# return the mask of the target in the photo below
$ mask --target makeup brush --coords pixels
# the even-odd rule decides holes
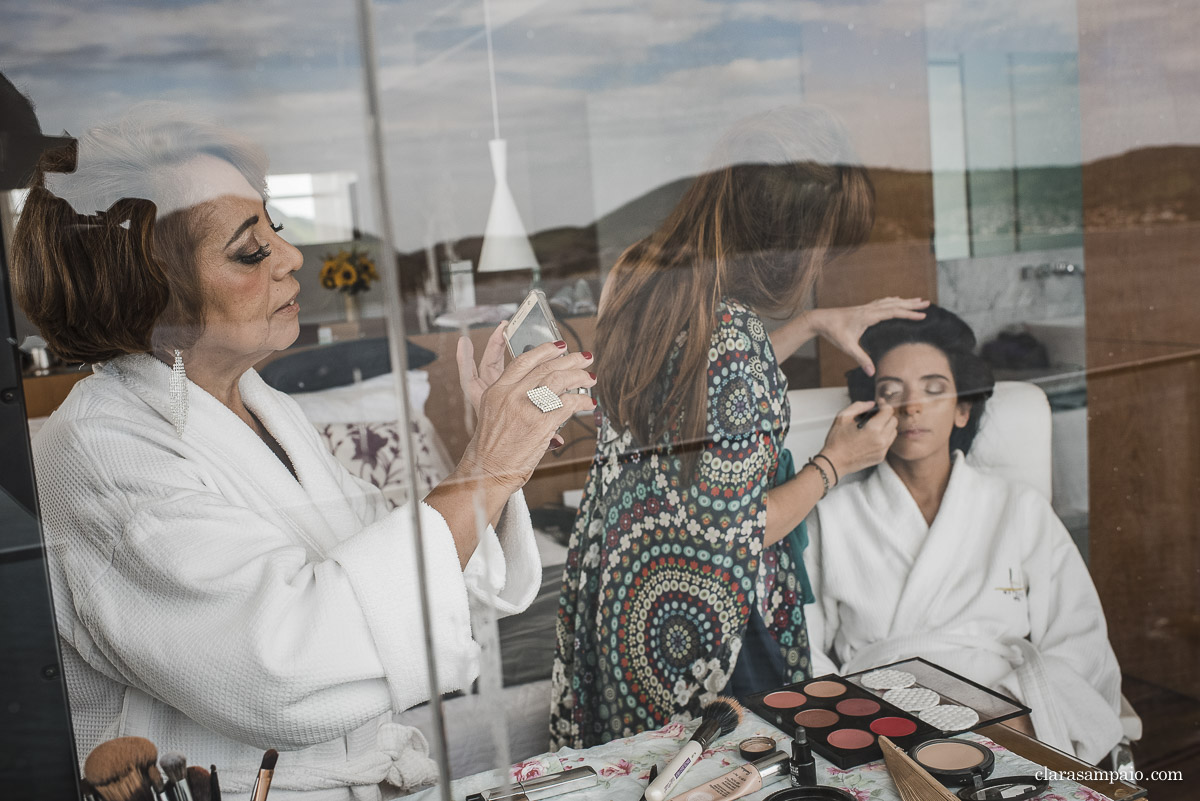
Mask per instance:
[[[883,754],[888,771],[903,801],[958,801],[954,796],[925,770],[885,736],[878,736],[878,742]]]
[[[167,777],[174,785],[174,789],[180,801],[193,801],[187,786],[187,764],[186,757],[180,752],[166,752],[160,758],[159,763]]]
[[[167,784],[157,766],[153,764],[147,767],[146,772],[152,788],[157,798],[165,798],[169,801],[174,801],[174,798],[168,792]]]
[[[719,697],[702,708],[702,722],[690,739],[645,791],[645,801],[662,801],[687,771],[701,756],[703,752],[717,737],[726,735],[733,731],[741,721],[744,709],[735,699]]]
[[[102,743],[91,751],[84,764],[84,778],[92,786],[94,794],[104,801],[158,801],[148,777],[148,768],[154,765],[158,751],[150,741],[140,737],[121,737]]]
[[[210,801],[222,801],[220,786],[218,777],[217,766],[214,764],[210,766]]]
[[[188,765],[186,773],[186,782],[190,793],[194,801],[211,801],[211,785],[210,772],[202,767],[194,765]]]
[[[267,750],[264,754],[252,793],[251,801],[266,801],[272,780],[274,771],[279,755],[277,750],[272,748]]]

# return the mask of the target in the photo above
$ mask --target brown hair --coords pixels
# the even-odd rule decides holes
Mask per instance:
[[[684,443],[700,443],[706,422],[706,366],[719,303],[726,298],[739,301],[756,310],[796,312],[808,297],[821,266],[865,241],[874,222],[874,190],[865,168],[855,164],[844,128],[828,112],[812,107],[770,110],[742,121],[721,140],[714,158],[721,167],[699,175],[661,226],[622,254],[612,271],[597,326],[597,352],[603,360],[596,394],[617,431],[630,431],[640,445],[652,444],[682,416],[681,438]],[[675,379],[664,399],[655,391],[665,372],[680,339]]]
[[[183,119],[174,108],[147,103],[116,123],[91,130],[79,143],[78,170],[68,175],[53,174],[66,169],[52,152],[40,162],[13,237],[12,279],[15,298],[53,351],[65,361],[96,362],[135,352],[168,352],[192,345],[204,328],[204,303],[195,261],[202,217],[191,204],[182,167],[202,154],[217,157],[231,163],[265,198],[266,157],[254,145],[213,124]]]

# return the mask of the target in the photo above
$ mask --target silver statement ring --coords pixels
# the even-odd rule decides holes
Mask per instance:
[[[547,413],[562,408],[563,404],[560,397],[546,386],[542,385],[530,390],[526,393],[531,402],[543,413]]]

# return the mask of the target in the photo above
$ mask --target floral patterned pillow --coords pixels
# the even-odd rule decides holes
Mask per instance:
[[[412,444],[418,494],[423,497],[450,473],[452,464],[429,420],[422,416],[411,420],[411,435],[406,438],[400,436],[399,422],[334,423],[318,426],[332,453],[350,472],[380,488],[390,505],[394,507],[405,502],[408,496],[407,462],[404,450],[406,442]]]

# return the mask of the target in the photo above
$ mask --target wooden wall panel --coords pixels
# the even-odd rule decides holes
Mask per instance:
[[[1124,672],[1200,699],[1200,671],[1195,670],[1200,643],[1200,459],[1200,353],[1170,355],[1147,353],[1144,362],[1134,348],[1124,347],[1128,365],[1089,373],[1090,541],[1091,568],[1108,618],[1110,638]]]
[[[1125,673],[1200,699],[1200,522],[1200,270],[1196,257],[1200,243],[1200,121],[1193,95],[1200,82],[1200,60],[1195,58],[1200,4],[1147,0],[1134,6],[1120,0],[1078,3],[1081,134],[1085,162],[1083,172],[1088,372],[1091,569],[1108,617],[1110,636]]]

